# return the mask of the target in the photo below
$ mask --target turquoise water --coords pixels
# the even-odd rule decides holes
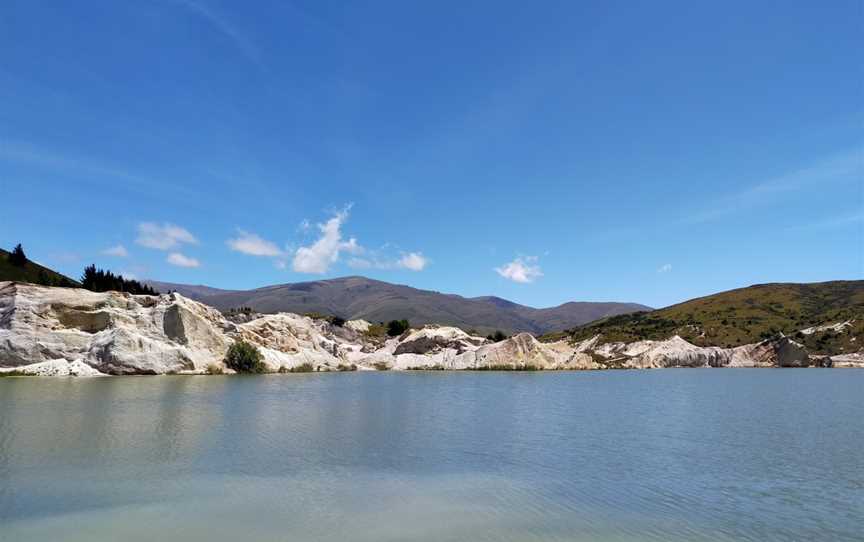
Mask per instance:
[[[535,541],[864,540],[864,370],[694,370],[550,373],[369,373],[235,377],[124,377],[93,379],[0,378],[0,540],[92,540]]]

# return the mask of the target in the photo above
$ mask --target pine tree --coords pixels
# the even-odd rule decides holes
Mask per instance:
[[[27,259],[22,246],[19,242],[13,250],[9,256],[9,262],[13,265],[19,267],[23,267],[27,264]]]

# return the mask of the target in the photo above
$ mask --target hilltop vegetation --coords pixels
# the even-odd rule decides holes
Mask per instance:
[[[126,279],[121,275],[116,275],[107,270],[97,269],[95,265],[91,265],[85,268],[81,281],[83,288],[96,292],[115,291],[128,292],[137,295],[157,295],[156,291],[148,285],[141,283],[135,280]]]
[[[864,340],[864,281],[835,281],[815,284],[763,284],[729,291],[689,301],[654,311],[615,316],[577,327],[560,334],[548,335],[547,340],[569,336],[575,342],[600,334],[602,342],[635,341],[648,339],[661,340],[677,334],[689,342],[701,346],[738,346],[774,337],[782,333],[804,344],[813,353],[836,354],[861,350],[859,342]],[[806,334],[802,330],[847,321],[852,322],[841,329],[814,330]]]
[[[28,259],[22,246],[19,244],[10,252],[0,249],[0,281],[10,281],[25,282],[47,286],[68,287],[76,287],[98,292],[113,290],[139,294],[156,295],[157,293],[153,288],[136,280],[127,279],[108,270],[97,269],[95,265],[86,266],[79,282],[46,267],[40,265]]]
[[[27,259],[23,249],[19,243],[11,253],[0,248],[0,280],[27,282],[49,286],[80,287],[79,283],[59,273]]]

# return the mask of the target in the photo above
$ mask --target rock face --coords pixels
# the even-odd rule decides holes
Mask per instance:
[[[116,292],[95,293],[80,289],[43,287],[28,284],[0,282],[0,367],[14,367],[58,360],[82,363],[104,374],[156,374],[203,371],[210,364],[224,356],[230,341],[225,333],[231,326],[218,311],[174,294],[158,296],[137,296]]]
[[[232,322],[214,309],[176,294],[140,297],[118,292],[95,293],[79,289],[45,287],[22,283],[0,282],[0,373],[58,376],[95,376],[105,374],[129,374],[204,373],[215,368],[225,370],[223,360],[229,345],[242,339],[258,346],[270,371],[407,370],[571,370],[664,368],[671,367],[802,367],[811,366],[864,367],[864,356],[857,354],[820,358],[810,357],[803,346],[785,337],[734,348],[698,347],[677,336],[665,340],[601,344],[599,336],[576,344],[565,341],[543,343],[525,332],[494,344],[454,327],[427,326],[387,340],[369,337],[369,322],[353,321],[339,327],[322,320],[285,313],[260,316],[248,321]]]

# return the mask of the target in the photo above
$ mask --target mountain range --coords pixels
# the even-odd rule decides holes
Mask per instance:
[[[333,315],[346,319],[362,319],[372,322],[406,319],[415,325],[431,323],[456,326],[467,330],[472,329],[485,334],[499,329],[505,333],[528,332],[540,334],[575,327],[601,318],[652,309],[644,305],[633,303],[603,302],[570,302],[551,308],[533,308],[492,296],[469,298],[380,281],[358,276],[277,285],[242,291],[217,289],[201,285],[190,285],[153,281],[145,282],[161,292],[174,291],[222,310],[247,307],[262,313],[288,312]]]

